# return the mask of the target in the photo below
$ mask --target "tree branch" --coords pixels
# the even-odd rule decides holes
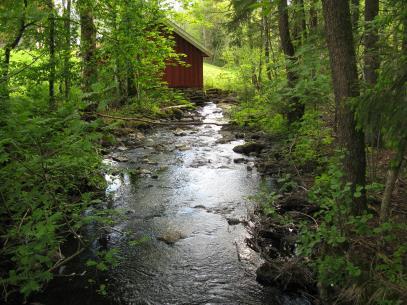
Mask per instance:
[[[156,125],[170,126],[189,125],[209,125],[224,126],[228,126],[231,124],[227,123],[206,122],[187,121],[189,122],[170,122],[154,121],[146,119],[140,118],[132,118],[126,117],[114,116],[98,113],[89,113],[92,114],[96,114],[97,116],[114,119],[120,120],[131,121],[135,121]]]

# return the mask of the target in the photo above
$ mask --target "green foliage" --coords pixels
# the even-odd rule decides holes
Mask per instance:
[[[304,165],[308,163],[318,163],[322,162],[329,152],[330,146],[333,142],[332,132],[331,130],[322,119],[322,115],[317,112],[310,111],[305,113],[301,121],[296,123],[295,130],[292,134],[291,147],[291,155],[294,162],[299,165]]]
[[[407,287],[406,277],[404,273],[404,264],[401,258],[406,255],[406,247],[397,243],[397,236],[406,229],[405,224],[384,223],[375,226],[373,214],[352,215],[351,211],[352,197],[349,185],[342,182],[343,175],[339,168],[339,159],[330,160],[327,172],[317,177],[314,185],[309,194],[310,201],[319,205],[320,209],[314,216],[319,224],[312,227],[304,223],[301,229],[297,254],[307,257],[312,258],[311,262],[318,274],[318,280],[323,286],[334,288],[337,292],[335,297],[346,299],[346,291],[356,285],[361,289],[358,304],[398,304],[400,296],[397,291]],[[367,186],[368,190],[377,189],[377,185]],[[359,188],[353,196],[358,196],[361,190]]]
[[[275,192],[269,192],[267,189],[263,188],[263,190],[255,195],[252,199],[259,204],[261,208],[263,213],[268,216],[273,218],[278,217],[278,213],[277,215],[275,204],[276,206],[276,200],[280,198],[281,196]]]
[[[112,98],[120,99],[124,97],[127,103],[143,100],[151,101],[155,92],[164,86],[162,78],[166,62],[170,60],[177,62],[179,58],[172,48],[174,44],[169,31],[164,26],[165,13],[156,2],[149,2],[141,0],[131,1],[116,0],[112,3],[103,2],[95,9],[97,18],[103,21],[105,27],[101,28],[100,48],[98,50],[98,56],[103,63],[99,70],[98,90],[96,91],[108,105]]]
[[[232,118],[238,125],[253,128],[261,129],[267,132],[274,134],[283,134],[287,132],[287,123],[285,118],[280,114],[274,112],[272,107],[267,100],[260,96],[254,96],[252,100],[248,102],[241,102],[237,108],[232,112]]]
[[[2,265],[0,274],[4,297],[16,287],[25,297],[37,290],[52,278],[55,270],[65,259],[60,249],[69,236],[81,236],[82,227],[91,222],[108,221],[104,213],[90,213],[88,218],[84,213],[100,202],[95,198],[95,191],[104,186],[104,181],[100,173],[101,160],[96,149],[95,143],[99,136],[95,131],[96,123],[86,123],[80,119],[74,105],[68,103],[53,113],[47,111],[46,101],[39,99],[20,98],[14,100],[12,113],[7,119],[7,125],[0,130],[0,178],[0,192],[1,196],[0,219],[1,223],[0,232],[3,247],[0,253]],[[85,244],[81,237],[77,241]]]

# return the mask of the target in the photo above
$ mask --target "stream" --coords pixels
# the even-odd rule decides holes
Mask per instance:
[[[243,139],[222,144],[221,126],[211,125],[197,125],[183,129],[165,128],[156,129],[147,135],[143,146],[114,152],[124,157],[120,163],[110,159],[104,160],[114,169],[120,170],[123,174],[105,175],[109,185],[106,191],[112,199],[113,207],[122,210],[125,215],[124,220],[115,226],[108,240],[108,247],[115,247],[119,249],[120,256],[118,265],[109,272],[109,281],[113,289],[109,290],[110,304],[124,304],[129,305],[144,304],[157,305],[240,304],[255,305],[259,304],[306,305],[311,303],[299,296],[283,294],[273,287],[264,287],[256,282],[256,270],[262,261],[258,254],[247,246],[245,240],[249,235],[243,223],[254,207],[247,197],[256,193],[262,179],[254,166],[253,157],[245,157],[246,163],[237,161],[244,156],[233,152],[232,147],[243,143]],[[223,111],[211,102],[197,110],[204,122],[224,122]],[[89,295],[82,303],[66,302],[62,304],[102,304]],[[141,242],[134,246],[129,246],[128,237]],[[130,232],[126,237],[119,232]]]

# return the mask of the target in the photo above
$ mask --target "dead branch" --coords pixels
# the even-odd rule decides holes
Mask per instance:
[[[185,104],[181,105],[170,106],[162,108],[162,110],[178,109],[183,108],[190,108],[194,106],[190,105],[183,105]]]
[[[109,118],[119,120],[132,121],[136,121],[149,124],[167,126],[176,126],[187,125],[185,126],[192,125],[210,125],[223,126],[227,126],[231,124],[227,123],[206,122],[189,121],[179,122],[173,122],[165,121],[167,122],[160,121],[156,121],[140,118],[132,118],[126,117],[114,116],[98,113],[93,113],[101,117]]]

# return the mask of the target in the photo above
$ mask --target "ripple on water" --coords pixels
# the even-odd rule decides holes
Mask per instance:
[[[259,184],[259,177],[255,169],[249,172],[244,164],[235,164],[232,160],[242,156],[231,151],[234,145],[241,144],[242,140],[224,144],[217,144],[217,140],[222,137],[219,132],[220,126],[205,125],[192,127],[194,131],[181,136],[175,136],[173,130],[163,128],[151,134],[146,143],[150,146],[146,149],[138,148],[126,151],[129,162],[118,165],[114,163],[109,165],[126,169],[136,169],[140,167],[151,171],[151,175],[132,180],[129,175],[105,176],[109,185],[106,192],[113,195],[114,206],[121,208],[128,212],[124,221],[117,225],[116,230],[130,232],[125,239],[120,234],[112,235],[109,244],[120,249],[119,265],[109,273],[113,288],[110,292],[114,304],[155,304],[159,305],[198,304],[250,305],[271,304],[306,304],[302,300],[282,295],[272,288],[264,288],[255,281],[255,269],[261,262],[259,255],[246,246],[245,239],[248,234],[243,224],[229,225],[227,218],[245,219],[249,205],[246,201],[247,196],[255,193]],[[198,110],[205,122],[224,122],[222,111],[213,102]],[[184,151],[166,149],[178,145],[187,145],[191,149]],[[137,246],[130,247],[126,240],[145,240]],[[157,175],[157,179],[151,179],[152,175]],[[165,165],[165,171],[158,170]],[[144,159],[151,162],[139,162]]]

